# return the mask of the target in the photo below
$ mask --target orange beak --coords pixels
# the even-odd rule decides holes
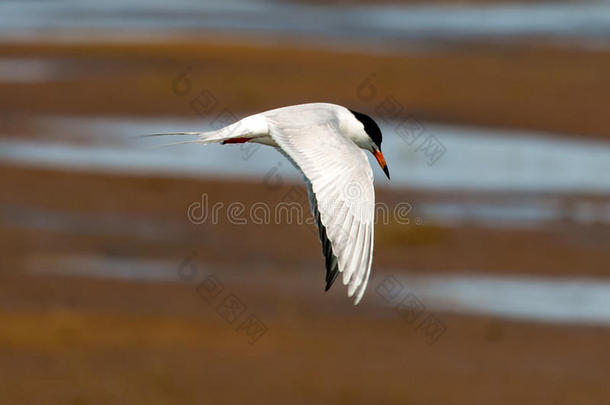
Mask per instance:
[[[381,151],[376,149],[373,153],[374,156],[383,170],[389,180],[390,176],[385,159]]]

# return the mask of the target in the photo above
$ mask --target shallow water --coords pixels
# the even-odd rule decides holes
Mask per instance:
[[[563,138],[542,133],[424,124],[416,142],[396,131],[396,122],[380,126],[385,134],[383,148],[392,178],[389,183],[370,156],[377,183],[387,187],[441,190],[522,191],[609,194],[610,185],[610,142]],[[202,130],[207,128],[206,122],[198,121],[104,118],[56,118],[41,119],[38,125],[47,128],[51,142],[19,140],[15,138],[0,138],[0,161],[23,165],[62,167],[86,170],[151,173],[173,175],[234,177],[273,181],[301,179],[300,175],[281,155],[271,148],[253,144],[223,146],[218,144],[202,146],[191,144],[153,149],[162,144],[190,139],[182,137],[139,138],[134,135],[167,131]],[[54,134],[68,137],[68,141],[53,138]]]
[[[405,276],[403,272],[391,272],[383,269],[375,274],[369,285],[365,301],[397,308],[403,300],[416,300],[422,308],[435,311],[485,315],[503,318],[519,319],[543,322],[610,326],[610,279],[508,276],[448,275]],[[168,260],[143,260],[135,258],[122,258],[90,255],[61,257],[50,260],[31,260],[29,266],[34,273],[58,274],[72,276],[156,282],[182,282],[178,270],[182,264]],[[234,280],[237,276],[248,283],[248,272],[230,275],[230,270],[198,264],[207,273],[224,274]],[[317,273],[312,272],[312,277],[304,277],[299,273],[293,278],[285,278],[283,283],[309,283]],[[258,275],[256,283],[263,289],[265,282]],[[385,288],[387,282],[391,283],[392,288]]]
[[[65,76],[63,72],[61,60],[46,59],[40,58],[0,58],[0,82],[14,82],[25,83],[40,82],[56,80]]]
[[[443,144],[444,152],[432,162],[426,151],[395,132],[393,123],[382,127],[385,134],[383,147],[392,177],[391,181],[387,180],[374,160],[370,158],[377,185],[403,192],[408,202],[408,189],[439,191],[467,191],[481,193],[510,193],[501,198],[485,199],[431,200],[417,205],[415,215],[425,218],[427,222],[437,222],[448,225],[474,224],[489,227],[538,228],[554,222],[569,221],[580,224],[610,224],[610,177],[604,174],[610,173],[610,142],[555,138],[541,134],[425,124],[420,143],[430,135]],[[124,173],[151,175],[248,179],[272,184],[300,182],[301,176],[284,157],[272,148],[252,144],[234,145],[180,145],[158,149],[150,147],[176,140],[170,137],[142,138],[133,135],[169,130],[189,130],[205,128],[207,124],[197,121],[102,118],[68,118],[48,117],[35,122],[38,127],[46,128],[47,133],[36,139],[0,138],[0,162],[23,166],[66,168],[79,171]],[[578,195],[583,193],[600,195],[596,200],[579,198],[568,200],[560,196]],[[25,218],[54,218],[53,213],[31,212]],[[538,192],[555,193],[549,196]],[[59,219],[54,224],[61,224],[63,220]]]
[[[411,291],[430,309],[449,312],[482,314],[502,317],[549,322],[596,324],[610,326],[610,280],[590,278],[564,278],[513,276],[496,277],[486,276],[468,275],[466,276],[436,276],[414,277],[397,276],[398,280],[405,285],[407,290]]]
[[[0,38],[36,38],[68,40],[93,40],[111,36],[118,40],[130,39],[130,34],[190,32],[222,32],[234,35],[247,33],[279,34],[302,38],[350,41],[371,41],[378,46],[383,46],[389,40],[397,41],[434,39],[438,40],[507,38],[519,36],[565,39],[581,39],[588,43],[608,45],[610,30],[610,3],[606,1],[526,4],[504,4],[456,6],[396,5],[377,6],[333,6],[295,2],[227,0],[131,1],[108,0],[103,2],[88,0],[23,1],[9,0],[0,3]]]

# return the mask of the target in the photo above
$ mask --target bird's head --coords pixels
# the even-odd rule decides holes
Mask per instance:
[[[390,179],[389,171],[384,157],[381,151],[382,135],[380,128],[374,120],[370,116],[356,111],[350,110],[350,111],[358,121],[362,124],[366,137],[355,142],[362,148],[370,151],[373,155],[388,178]]]

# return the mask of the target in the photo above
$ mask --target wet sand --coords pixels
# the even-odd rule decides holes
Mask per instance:
[[[105,403],[109,401],[160,403],[233,403],[247,400],[256,403],[310,403],[314,401],[341,403],[499,403],[604,403],[610,396],[605,380],[610,370],[609,329],[590,326],[550,325],[434,312],[446,330],[432,345],[425,332],[393,307],[376,306],[378,281],[374,279],[362,305],[354,309],[340,284],[323,294],[323,271],[319,244],[313,229],[296,225],[191,224],[186,217],[187,206],[206,192],[217,201],[282,201],[287,189],[270,191],[259,183],[84,173],[3,166],[0,190],[2,256],[0,278],[0,372],[4,399],[12,403]],[[376,266],[403,269],[410,272],[482,269],[505,274],[526,270],[535,275],[607,275],[607,247],[586,239],[591,230],[568,224],[537,231],[484,230],[472,227],[412,226],[377,226]],[[105,257],[165,260],[176,265],[176,282],[122,281],[44,274],[58,258],[86,254]],[[223,269],[215,274],[229,292],[268,328],[252,346],[248,335],[216,312],[221,302],[206,300],[196,286],[211,269]],[[180,272],[185,259],[195,266],[194,278],[186,278]],[[377,199],[389,201],[403,196],[381,189]],[[422,202],[440,197],[413,191]]]
[[[265,285],[263,293],[244,286],[226,284],[269,328],[253,346],[244,333],[238,332],[196,294],[192,285],[176,285],[82,280],[58,277],[3,277],[0,285],[3,310],[0,314],[0,371],[4,400],[13,403],[177,403],[236,403],[246,401],[257,403],[309,403],[316,401],[339,403],[426,403],[485,404],[542,403],[547,404],[604,403],[610,398],[606,381],[610,359],[607,344],[610,334],[606,328],[553,326],[521,322],[502,322],[487,318],[437,314],[446,325],[446,331],[435,344],[429,345],[421,331],[391,311],[381,317],[367,309],[366,302],[354,312],[352,305],[333,302],[344,310],[329,309],[329,301],[315,296],[288,296],[280,290]],[[267,310],[270,302],[282,312]]]
[[[39,82],[0,82],[0,108],[8,115],[22,116],[34,113],[54,114],[196,116],[211,114],[229,117],[279,106],[315,101],[335,102],[390,118],[412,117],[418,120],[501,127],[524,128],[568,134],[608,137],[610,133],[610,119],[606,111],[610,89],[607,73],[610,69],[610,53],[602,49],[585,49],[536,44],[488,45],[480,43],[456,43],[405,50],[403,54],[321,50],[303,45],[297,47],[278,44],[250,44],[232,39],[215,42],[175,42],[104,44],[0,44],[0,58],[33,58],[56,63],[51,70],[57,77]]]
[[[195,251],[207,262],[239,267],[253,260],[264,266],[280,263],[284,266],[298,266],[305,263],[319,267],[320,249],[314,225],[301,224],[281,218],[279,223],[257,224],[245,215],[246,224],[232,223],[227,208],[232,202],[242,202],[247,212],[259,201],[273,207],[282,202],[298,202],[303,212],[309,218],[305,187],[299,183],[276,186],[263,182],[212,180],[155,176],[119,175],[4,166],[0,187],[0,203],[3,208],[2,240],[13,248],[10,255],[2,260],[19,260],[34,252],[91,253],[105,251],[125,255],[182,258]],[[414,271],[517,273],[548,275],[610,276],[607,264],[610,227],[602,224],[583,224],[560,220],[540,228],[491,228],[465,224],[458,226],[436,223],[417,213],[417,207],[437,201],[483,200],[502,202],[511,194],[481,194],[445,192],[391,191],[379,186],[376,198],[392,207],[407,200],[414,208],[408,225],[394,220],[376,227],[376,266],[383,268],[404,268]],[[219,206],[218,215],[209,217],[199,225],[188,219],[189,206],[202,203],[202,194],[208,194],[207,207]],[[202,216],[196,209],[193,213],[196,221]],[[567,204],[576,197],[563,197]],[[231,246],[231,255],[226,254],[227,246]],[[592,201],[601,197],[585,197]],[[271,245],[282,249],[267,249]]]

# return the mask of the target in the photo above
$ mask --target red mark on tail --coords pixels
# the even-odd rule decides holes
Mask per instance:
[[[241,137],[237,137],[235,138],[231,138],[226,140],[221,143],[224,144],[231,144],[244,143],[249,141],[250,140],[249,138]]]

